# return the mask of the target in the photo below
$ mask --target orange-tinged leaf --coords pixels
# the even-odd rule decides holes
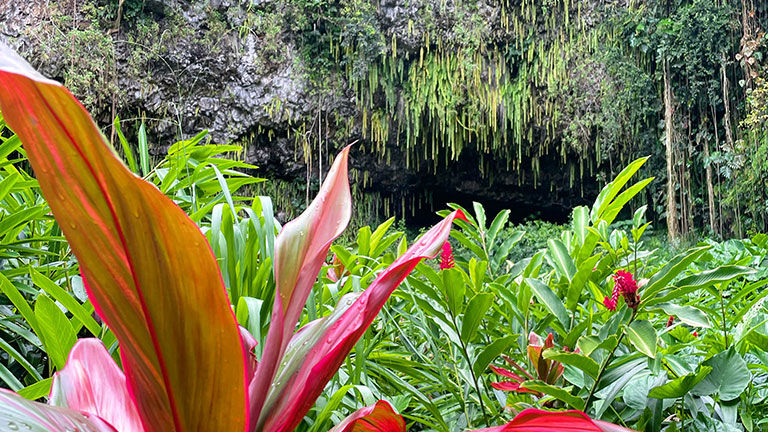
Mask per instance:
[[[245,352],[215,259],[201,231],[175,204],[152,185],[133,175],[113,153],[88,113],[64,87],[43,78],[11,50],[0,43],[0,108],[6,121],[22,141],[43,193],[79,262],[89,296],[97,311],[118,338],[129,392],[133,397],[146,431],[244,430],[247,420],[245,384]]]
[[[406,432],[405,422],[402,417],[396,413],[388,402],[380,400],[371,406],[362,408],[349,416],[329,432]]]

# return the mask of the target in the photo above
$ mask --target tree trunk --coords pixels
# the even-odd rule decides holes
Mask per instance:
[[[722,80],[723,100],[725,111],[723,120],[724,122],[724,128],[727,146],[726,151],[732,152],[735,150],[731,124],[729,89],[729,83],[726,71],[726,60],[724,52],[721,58],[721,74]]]
[[[666,216],[669,241],[675,241],[678,237],[677,214],[674,183],[676,177],[673,172],[674,161],[673,146],[673,116],[674,112],[668,60],[664,59],[663,64],[664,99],[665,141],[665,146],[667,177],[667,216]]]
[[[705,163],[705,169],[708,204],[709,224],[710,229],[713,234],[717,235],[716,215],[712,168],[710,158],[709,139],[705,137],[704,139],[703,148]],[[715,130],[717,127],[716,121],[714,122]]]

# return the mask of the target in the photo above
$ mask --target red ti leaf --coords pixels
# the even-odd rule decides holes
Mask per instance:
[[[86,110],[64,87],[44,78],[8,48],[0,43],[0,108],[6,121],[20,138],[47,201],[80,264],[90,298],[98,313],[114,332],[120,344],[129,394],[133,397],[145,429],[151,431],[244,430],[247,419],[245,384],[245,352],[215,259],[202,233],[180,208],[153,186],[132,174],[115,156]]]
[[[599,425],[582,412],[573,410],[569,411],[554,412],[535,409],[526,409],[519,414],[510,422],[505,425],[489,428],[476,430],[472,432],[551,432],[555,431],[564,432],[634,432],[628,429],[608,423],[599,421]]]
[[[291,342],[289,349],[275,379],[275,385],[271,387],[260,420],[266,431],[293,431],[314,403],[326,384],[331,379],[354,345],[364,333],[393,291],[423,258],[434,258],[449,235],[453,220],[465,217],[459,210],[452,213],[426,233],[388,268],[381,272],[362,294],[354,294],[343,297],[332,314],[309,324],[310,328],[300,330]]]
[[[405,422],[402,417],[394,411],[388,402],[379,400],[375,405],[357,410],[329,432],[406,432]]]
[[[259,366],[249,388],[252,420],[251,430],[261,427],[260,414],[269,388],[289,342],[312,287],[328,253],[331,244],[345,229],[351,216],[351,198],[348,181],[348,171],[347,167],[349,147],[346,147],[336,158],[317,196],[309,206],[300,216],[286,224],[276,239],[275,248],[275,277],[277,288],[270,325]]]
[[[144,432],[134,402],[128,396],[125,377],[100,340],[93,338],[86,338],[78,341],[71,350],[65,367],[54,375],[49,400],[51,405],[69,408],[82,412],[96,415],[108,422],[121,432]]]

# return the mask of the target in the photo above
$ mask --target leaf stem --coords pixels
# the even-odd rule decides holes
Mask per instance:
[[[591,388],[585,403],[584,410],[586,413],[597,390],[597,387],[601,378],[608,366],[614,355],[616,350],[621,343],[626,334],[625,327],[621,328],[621,334],[620,334],[616,344],[611,350],[602,363],[600,369],[596,378]],[[627,324],[627,326],[631,324],[634,320],[638,311],[633,310],[632,315],[630,319]]]

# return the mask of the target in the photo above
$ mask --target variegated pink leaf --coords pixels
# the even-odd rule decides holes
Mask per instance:
[[[71,409],[51,406],[27,400],[16,394],[0,388],[0,430],[7,431],[48,432],[118,432],[115,428],[97,416],[76,411]]]
[[[116,364],[100,340],[93,338],[79,339],[71,350],[65,367],[54,375],[49,400],[49,404],[96,415],[107,421],[121,432],[144,432],[135,404],[128,395],[124,373]]]

